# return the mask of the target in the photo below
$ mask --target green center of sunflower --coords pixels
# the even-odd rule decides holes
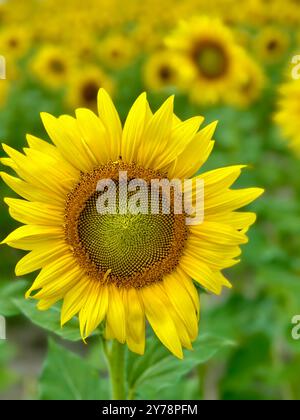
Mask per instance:
[[[145,214],[121,213],[118,205],[114,214],[103,214],[98,212],[97,201],[102,193],[96,191],[96,187],[99,180],[109,178],[118,182],[119,169],[128,173],[128,181],[132,179],[143,179],[148,182],[152,179],[160,179],[161,175],[150,170],[146,170],[133,164],[127,165],[118,161],[96,169],[91,173],[83,175],[79,183],[69,196],[66,208],[66,238],[79,262],[88,274],[99,281],[112,282],[121,287],[132,287],[139,288],[149,284],[161,281],[164,275],[172,271],[177,265],[184,246],[187,234],[184,215],[174,214],[171,205],[169,214],[150,214],[151,205],[150,194],[147,204],[150,210]],[[117,203],[118,201],[118,187],[117,189]]]
[[[226,53],[222,47],[216,43],[209,41],[205,41],[207,42],[202,42],[197,45],[193,53],[193,58],[197,65],[198,69],[203,76],[209,79],[214,79],[218,78],[222,76],[226,73],[228,65],[228,61]]]

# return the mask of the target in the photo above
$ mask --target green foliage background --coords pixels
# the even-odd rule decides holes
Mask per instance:
[[[201,332],[193,352],[188,352],[183,362],[174,358],[163,349],[153,337],[149,337],[147,352],[143,358],[129,353],[127,359],[127,375],[128,387],[136,398],[203,399],[300,399],[300,342],[291,338],[292,317],[300,312],[300,191],[299,160],[289,152],[272,121],[275,98],[274,86],[269,84],[258,104],[244,111],[226,107],[200,109],[190,105],[184,96],[177,95],[175,105],[177,115],[184,119],[199,114],[205,115],[207,123],[215,119],[219,120],[214,151],[203,170],[241,163],[250,164],[236,186],[259,186],[266,189],[265,195],[250,208],[258,213],[258,221],[251,231],[249,244],[243,247],[242,262],[227,272],[234,287],[218,298],[201,293],[202,303]],[[24,290],[33,277],[15,279],[14,267],[23,252],[0,246],[0,314],[7,316],[7,340],[0,342],[0,398],[83,399],[109,399],[107,370],[101,351],[100,332],[91,338],[87,346],[80,341],[76,319],[61,331],[59,324],[59,309],[55,308],[43,313],[36,311],[34,302],[24,300]],[[38,115],[41,110],[57,115],[63,112],[61,97],[44,90],[33,81],[15,82],[8,102],[0,115],[0,138],[15,148],[25,147],[25,132],[46,138]],[[116,76],[119,88],[115,101],[123,119],[132,103],[142,88],[140,77],[140,62],[136,62]],[[5,204],[0,201],[1,238],[18,225],[10,219]],[[167,97],[167,93],[163,95],[149,94],[149,102],[154,109]],[[1,197],[14,195],[1,183]],[[279,72],[272,68],[270,76]]]

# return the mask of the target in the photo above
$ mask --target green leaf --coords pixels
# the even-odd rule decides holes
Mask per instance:
[[[138,390],[142,396],[145,391],[145,386],[154,388],[156,392],[156,397],[158,397],[158,391],[163,388],[168,386],[172,386],[188,373],[201,364],[205,363],[215,355],[218,350],[225,346],[234,344],[226,339],[206,334],[199,336],[194,345],[194,351],[184,351],[184,360],[178,360],[159,343],[156,338],[152,338],[147,341],[147,349],[144,356],[142,357],[130,353],[128,359],[127,364],[128,386],[131,391]]]
[[[36,325],[42,328],[54,333],[63,338],[72,341],[77,341],[81,340],[81,336],[80,336],[78,319],[74,318],[71,320],[63,327],[60,326],[60,309],[59,305],[55,305],[46,311],[41,311],[36,308],[36,301],[32,300],[18,299],[14,301],[18,309],[32,322]]]
[[[107,382],[107,378],[101,378],[98,370],[89,364],[79,356],[55,343],[53,340],[49,340],[49,348],[48,355],[41,374],[39,386],[39,397],[43,400],[93,400],[108,399]]]
[[[0,314],[6,317],[16,315],[20,312],[16,305],[14,301],[17,298],[21,298],[24,294],[28,284],[25,280],[16,280],[15,281],[7,282],[0,283]]]

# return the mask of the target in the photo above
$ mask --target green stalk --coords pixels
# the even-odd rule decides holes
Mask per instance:
[[[125,345],[121,344],[116,340],[114,340],[110,350],[107,347],[107,343],[103,341],[103,347],[107,360],[110,377],[112,396],[112,400],[126,400],[125,372]]]

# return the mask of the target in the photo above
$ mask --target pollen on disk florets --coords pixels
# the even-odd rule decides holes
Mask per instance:
[[[153,170],[140,167],[134,163],[126,164],[120,160],[99,167],[88,173],[82,174],[79,181],[73,190],[68,196],[65,215],[65,231],[66,239],[78,261],[88,275],[102,282],[115,284],[119,287],[132,287],[139,288],[162,280],[164,275],[173,271],[177,265],[183,249],[187,235],[184,214],[175,214],[171,204],[169,214],[148,214],[121,214],[118,208],[116,214],[98,214],[97,209],[97,200],[100,194],[97,190],[98,180],[111,179],[118,185],[120,171],[126,171],[128,179],[143,179],[149,185],[151,180],[164,178],[163,174]],[[149,207],[151,199],[149,195]]]

